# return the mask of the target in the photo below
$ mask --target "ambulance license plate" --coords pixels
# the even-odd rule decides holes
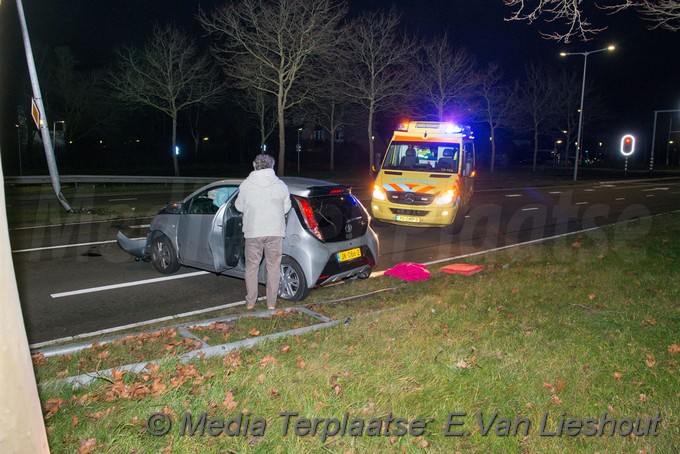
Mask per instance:
[[[354,248],[349,250],[343,251],[337,253],[337,261],[339,262],[343,262],[351,260],[356,258],[360,258],[362,256],[360,248]]]
[[[416,223],[420,222],[420,218],[416,216],[396,215],[396,220],[399,221]]]

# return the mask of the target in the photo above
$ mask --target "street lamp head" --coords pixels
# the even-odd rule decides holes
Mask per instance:
[[[613,45],[609,45],[607,48],[607,50],[612,51],[616,49],[617,48]]]
[[[566,52],[560,52],[560,56],[564,57],[568,55],[567,54]]]

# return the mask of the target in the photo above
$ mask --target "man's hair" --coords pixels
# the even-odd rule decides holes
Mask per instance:
[[[253,162],[254,169],[256,170],[269,169],[274,167],[275,163],[275,159],[271,155],[265,154],[258,154]]]

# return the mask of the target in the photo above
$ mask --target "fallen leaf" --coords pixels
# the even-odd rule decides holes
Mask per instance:
[[[274,388],[270,388],[269,392],[271,396],[278,397],[280,396],[280,392]]]
[[[56,413],[62,405],[63,405],[67,402],[63,399],[59,398],[51,398],[46,401],[43,405],[43,409],[46,413],[45,419],[50,417]]]
[[[104,359],[108,358],[110,354],[108,350],[105,350],[97,355],[97,358],[100,359]]]
[[[111,371],[112,377],[114,381],[121,381],[123,377],[127,372],[127,370],[119,370],[115,368],[114,367]]]
[[[227,390],[225,394],[225,398],[221,405],[227,409],[228,411],[232,411],[236,409],[238,405],[238,404],[234,399],[233,393],[229,390]]]
[[[652,326],[657,324],[657,321],[654,317],[646,319],[640,324],[645,325],[652,325]]]
[[[265,379],[265,375],[264,374],[260,374],[256,379],[256,380],[258,384],[262,384],[263,383]]]
[[[645,362],[648,367],[653,367],[656,363],[652,355],[648,354],[646,354],[646,358]]]
[[[620,380],[622,378],[622,374],[619,372],[614,372],[613,375],[615,379]]]
[[[297,367],[304,369],[305,367],[305,362],[303,361],[301,356],[297,356],[296,359]]]
[[[560,405],[563,403],[561,399],[556,395],[552,395],[551,398],[551,402],[556,405]]]
[[[95,451],[97,447],[97,440],[94,438],[90,438],[88,439],[83,439],[79,440],[79,445],[78,454],[89,454]]]
[[[258,336],[260,335],[260,331],[255,328],[252,328],[248,333],[249,335],[254,336]]]
[[[339,396],[341,393],[342,395],[342,388],[340,384],[338,383],[336,383],[333,387],[334,392],[335,390],[335,394]]]
[[[590,293],[588,296],[589,300],[591,300],[591,301],[595,299],[596,297],[596,295],[594,293]]]
[[[676,355],[674,354],[680,353],[680,346],[676,344],[673,344],[668,346],[668,350],[671,355]]]
[[[77,425],[79,420],[77,416],[75,416],[72,418],[71,425],[72,428],[76,426]]]
[[[260,360],[259,367],[263,368],[270,364],[277,364],[278,362],[276,358],[270,355],[266,355]]]
[[[464,369],[468,369],[472,367],[472,366],[463,359],[461,359],[456,363],[456,367]]]
[[[557,383],[557,389],[558,391],[562,391],[565,387],[566,385],[565,381],[561,380],[558,380]]]
[[[640,393],[639,396],[640,401],[644,403],[648,401],[648,396],[646,394],[642,393]]]
[[[555,388],[551,383],[545,382],[544,382],[542,386],[544,389],[548,389],[550,393],[554,393],[555,392]]]
[[[285,345],[281,347],[280,350],[281,353],[286,353],[290,352],[291,348],[291,346],[289,345]]]
[[[571,247],[574,249],[580,249],[581,247],[581,243],[577,241],[573,243],[572,243]]]

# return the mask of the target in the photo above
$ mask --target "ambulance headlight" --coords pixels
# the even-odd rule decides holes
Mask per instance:
[[[382,201],[386,200],[386,195],[384,191],[382,190],[380,186],[376,185],[374,185],[373,195],[373,199]]]
[[[434,201],[435,205],[449,205],[453,203],[454,196],[454,192],[453,189],[450,189],[436,197]]]

